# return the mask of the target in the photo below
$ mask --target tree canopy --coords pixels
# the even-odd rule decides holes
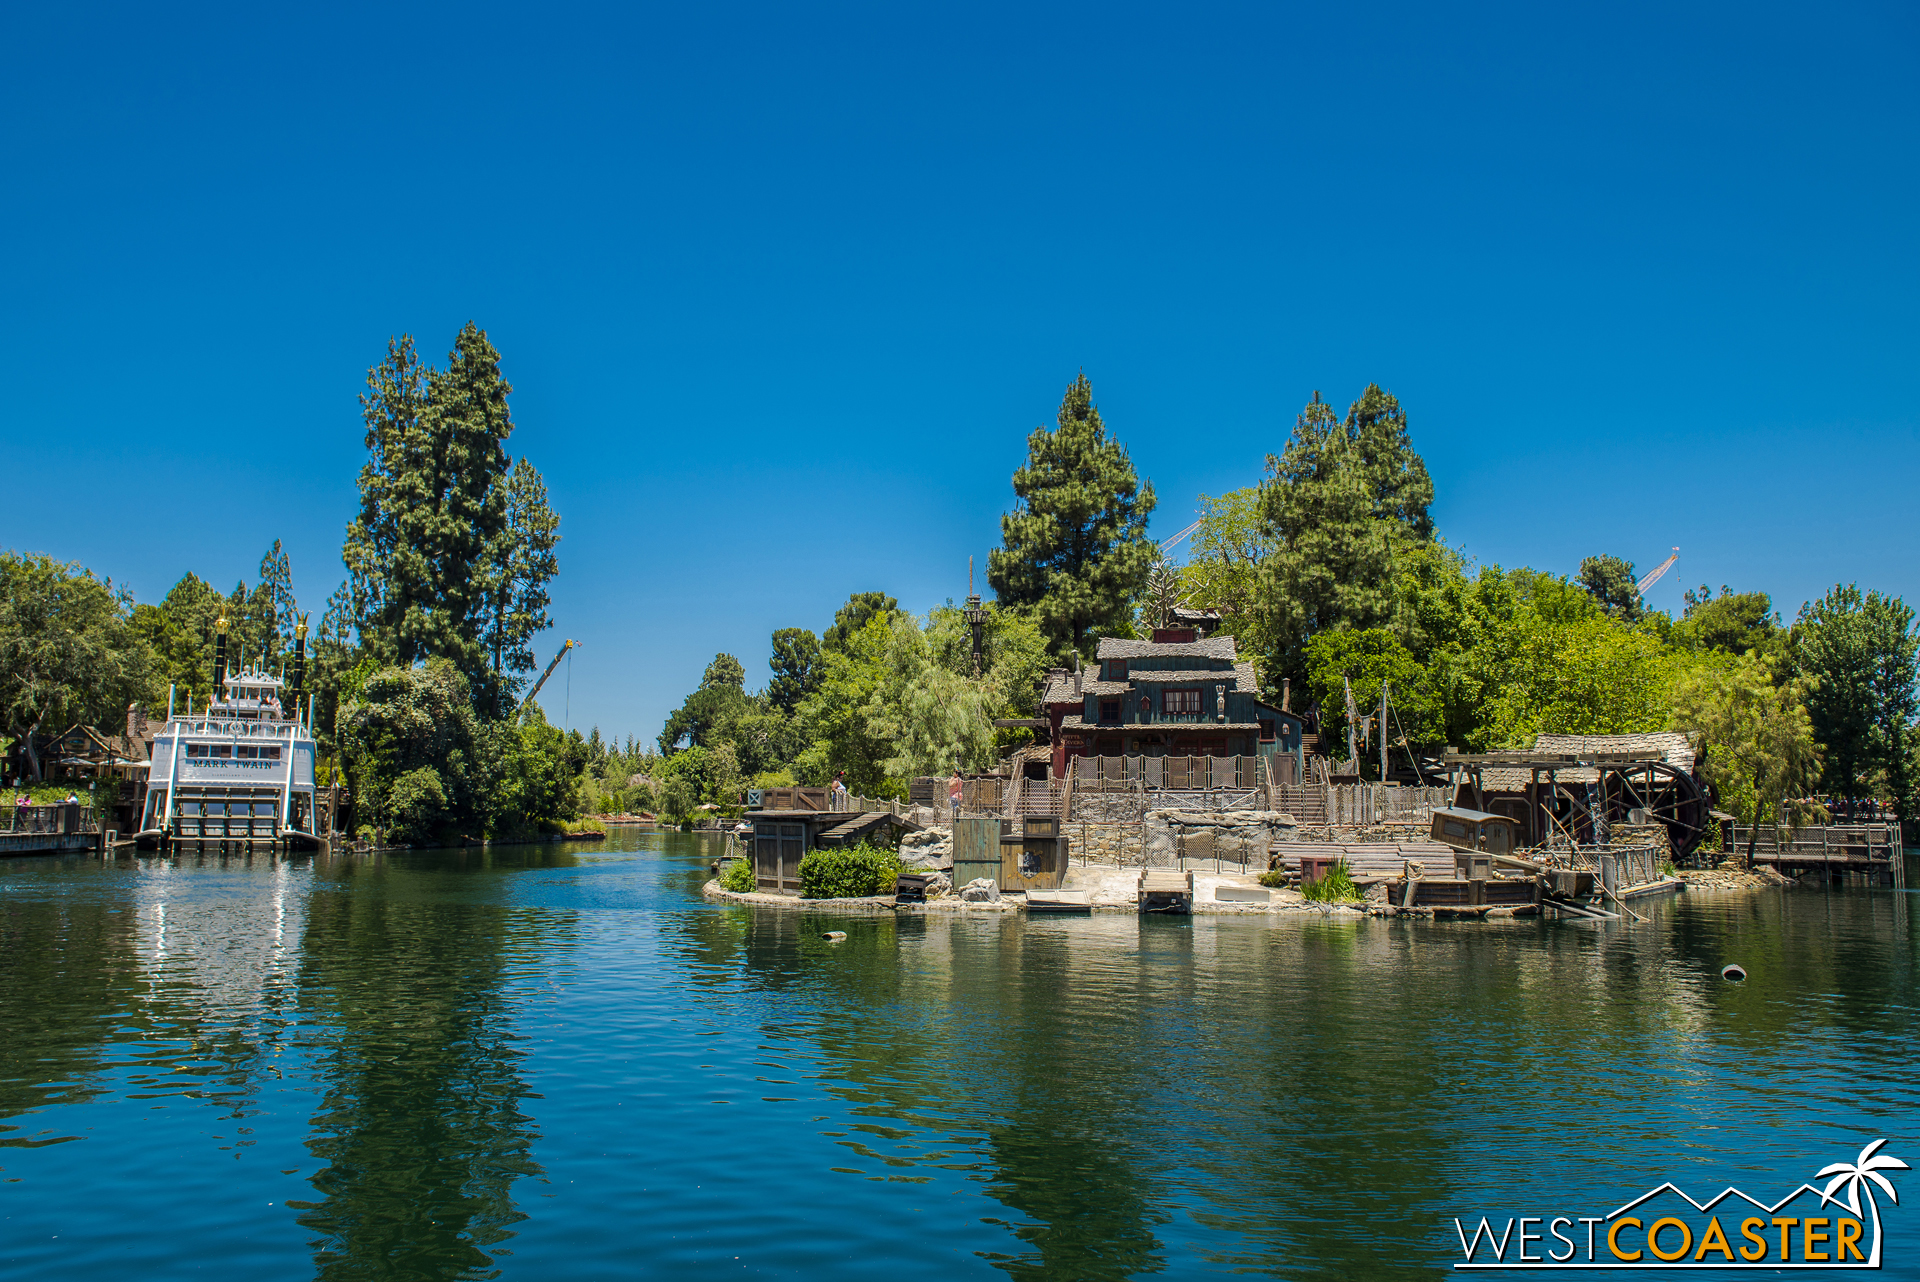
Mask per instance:
[[[1125,447],[1108,436],[1084,373],[1067,388],[1053,429],[1038,428],[1028,437],[1028,462],[1012,476],[1017,508],[1001,518],[1003,547],[990,551],[986,577],[1003,606],[1032,610],[1056,658],[1089,653],[1097,636],[1128,633],[1135,599],[1144,587],[1156,550],[1146,534],[1146,522],[1157,504],[1151,482],[1141,485]]]

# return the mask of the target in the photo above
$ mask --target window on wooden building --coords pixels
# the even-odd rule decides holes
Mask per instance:
[[[1184,715],[1197,714],[1201,711],[1202,693],[1199,689],[1169,689],[1163,693],[1163,708],[1168,715]]]
[[[1128,661],[1124,659],[1110,659],[1105,661],[1105,672],[1102,680],[1111,681],[1124,681],[1128,679]]]
[[[1120,721],[1121,705],[1119,699],[1100,702],[1099,720],[1103,723],[1116,724]]]
[[[1260,731],[1260,741],[1264,743],[1275,741],[1275,723],[1273,719],[1261,718],[1258,723]]]

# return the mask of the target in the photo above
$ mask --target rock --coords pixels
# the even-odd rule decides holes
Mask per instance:
[[[944,897],[952,892],[952,882],[945,872],[935,871],[929,878],[924,891],[926,898],[931,899]]]
[[[968,883],[960,890],[960,898],[967,902],[1000,902],[1001,896],[994,880],[986,878],[976,878]]]

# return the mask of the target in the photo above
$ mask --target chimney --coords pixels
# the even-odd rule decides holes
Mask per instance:
[[[222,699],[227,668],[227,643],[228,621],[223,612],[215,624],[217,629],[213,675],[213,691],[209,704]]]
[[[1282,695],[1281,710],[1284,712],[1290,712],[1290,678],[1283,678],[1282,685]]]
[[[1074,669],[1074,692],[1077,697],[1083,695],[1084,673],[1084,665],[1076,663]]]
[[[307,622],[303,619],[296,624],[296,638],[292,663],[291,697],[288,704],[292,716],[297,720],[303,688],[305,671],[305,656],[304,651]]]

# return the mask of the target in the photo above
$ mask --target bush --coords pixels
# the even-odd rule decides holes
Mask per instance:
[[[863,844],[858,846],[811,851],[803,858],[799,867],[802,897],[810,899],[852,898],[893,893],[897,878],[904,869],[895,852]]]
[[[750,893],[756,889],[756,879],[751,860],[746,858],[738,858],[723,864],[718,880],[723,889],[736,893]]]
[[[1273,868],[1261,874],[1258,880],[1260,885],[1271,888],[1281,888],[1287,886],[1290,877],[1284,868]]]
[[[1320,878],[1304,883],[1300,889],[1305,900],[1316,902],[1335,903],[1359,902],[1361,897],[1351,878],[1350,869],[1343,859],[1338,862]]]

